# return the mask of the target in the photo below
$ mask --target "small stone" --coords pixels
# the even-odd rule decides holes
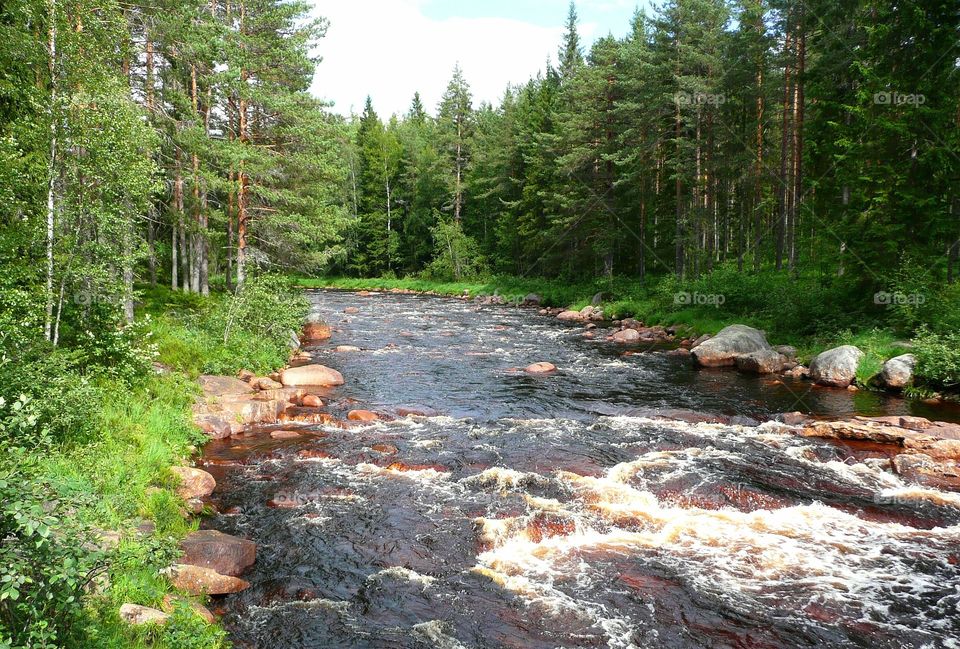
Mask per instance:
[[[169,621],[171,616],[157,609],[129,603],[125,603],[120,607],[119,614],[121,619],[127,623],[136,626],[151,624],[163,625]]]
[[[347,416],[348,420],[367,423],[379,420],[380,418],[376,413],[366,410],[358,409],[356,410],[351,410]]]
[[[547,362],[537,362],[527,366],[524,371],[531,374],[544,374],[553,372],[557,369],[554,364]]]
[[[301,404],[303,407],[318,408],[323,407],[324,403],[318,396],[311,394],[306,394],[301,399]]]
[[[292,430],[277,430],[270,433],[272,439],[283,440],[297,439],[301,437],[301,435],[299,432]]]

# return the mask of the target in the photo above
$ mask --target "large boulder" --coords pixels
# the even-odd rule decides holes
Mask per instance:
[[[283,386],[319,386],[326,387],[343,385],[344,379],[340,372],[319,364],[311,364],[293,368],[289,368],[282,371],[280,376]]]
[[[641,337],[639,332],[636,329],[628,328],[627,329],[623,329],[616,332],[610,336],[609,340],[619,343],[633,343],[638,341]]]
[[[745,325],[735,324],[726,327],[714,336],[693,347],[691,355],[695,364],[702,367],[719,367],[736,365],[738,357],[761,351],[766,351],[771,349],[762,331]]]
[[[879,378],[880,383],[889,388],[896,389],[901,389],[907,386],[912,382],[917,362],[916,357],[912,354],[904,354],[890,359],[885,362],[880,373]]]
[[[170,471],[179,478],[179,485],[176,490],[176,493],[185,500],[190,500],[196,498],[204,498],[210,495],[216,487],[216,481],[212,475],[203,470],[191,467],[171,467]]]
[[[237,593],[250,587],[249,582],[236,577],[223,575],[211,569],[197,566],[182,564],[177,564],[166,570],[168,578],[173,586],[191,595],[219,595]]]
[[[190,534],[180,542],[180,548],[183,553],[179,563],[212,569],[223,575],[238,576],[256,561],[256,544],[252,541],[225,534],[214,530],[200,530]]]
[[[916,483],[936,489],[950,491],[960,491],[960,463],[953,461],[940,461],[928,455],[919,453],[899,454],[893,460],[894,469],[903,480]]]
[[[558,320],[565,321],[580,321],[584,320],[584,318],[579,311],[567,310],[561,312],[556,316]]]
[[[207,413],[205,414],[198,414],[194,415],[194,422],[209,438],[218,440],[228,438],[232,433],[232,428],[230,422],[219,416]]]
[[[765,349],[736,357],[736,364],[739,371],[760,374],[768,374],[781,372],[786,362],[783,355],[779,352],[772,349]]]
[[[822,352],[811,361],[809,369],[810,378],[817,384],[826,386],[846,388],[855,380],[857,368],[864,353],[856,347],[851,345],[845,345]]]

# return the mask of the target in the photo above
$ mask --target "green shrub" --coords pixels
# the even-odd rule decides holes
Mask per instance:
[[[926,383],[940,388],[954,389],[960,386],[960,332],[954,332],[943,334],[935,333],[924,327],[920,331],[914,340],[914,350],[918,363],[916,372],[918,377]]]
[[[49,486],[29,474],[32,463],[26,454],[11,449],[0,470],[0,646],[11,646],[26,649],[60,646],[78,631],[78,624],[83,616],[81,597],[84,589],[102,565],[103,555],[92,549],[94,540],[90,530],[86,529],[74,513],[86,503],[56,494]]]

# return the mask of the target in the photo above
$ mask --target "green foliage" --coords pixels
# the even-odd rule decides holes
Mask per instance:
[[[425,272],[425,276],[431,279],[451,281],[460,281],[481,278],[487,273],[487,264],[475,240],[464,233],[461,224],[454,220],[438,219],[437,223],[431,231],[434,241],[435,257]]]
[[[956,389],[960,384],[960,335],[957,331],[941,334],[935,333],[924,327],[915,338],[913,352],[917,358],[918,364],[916,372],[918,377],[928,385],[938,388]]]
[[[4,457],[0,469],[0,646],[28,649],[61,645],[76,636],[78,624],[83,616],[82,593],[102,564],[103,555],[88,548],[94,541],[90,529],[74,515],[78,509],[89,505],[81,499],[58,494],[37,476],[35,462],[22,452],[12,452],[12,456]]]

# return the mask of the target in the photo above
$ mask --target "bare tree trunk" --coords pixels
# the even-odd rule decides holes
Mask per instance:
[[[145,58],[146,71],[145,82],[145,102],[149,119],[153,120],[154,108],[154,50],[152,40],[148,29],[145,25],[144,33],[146,53]],[[148,266],[151,286],[155,287],[157,283],[156,242],[156,210],[152,207],[148,215],[147,239],[148,243]]]
[[[803,198],[803,163],[802,156],[803,150],[804,98],[804,79],[806,46],[805,24],[803,20],[803,7],[801,3],[798,25],[799,37],[797,56],[797,66],[795,78],[793,142],[794,165],[793,198],[791,205],[791,212],[789,240],[789,268],[792,273],[796,273],[796,234],[798,230],[797,225]]]
[[[46,214],[46,312],[44,329],[45,337],[48,341],[52,341],[52,322],[54,301],[53,288],[54,260],[54,241],[56,198],[56,159],[57,145],[56,108],[57,96],[56,69],[57,31],[56,0],[50,0],[48,9],[49,31],[48,37],[50,82],[51,86],[50,109],[50,145],[48,165],[48,180]]]
[[[242,156],[239,163],[237,245],[237,289],[242,291],[246,278],[246,264],[247,224],[248,179],[245,170],[245,162]],[[245,96],[241,95],[239,99],[238,115],[239,139],[241,146],[248,144],[247,129],[247,101]],[[245,18],[245,3],[241,0],[240,5],[240,30],[243,34]],[[247,72],[241,68],[240,75],[241,82],[245,83],[247,79]]]
[[[792,36],[788,22],[784,44],[785,64],[782,115],[780,163],[780,185],[778,193],[778,217],[776,235],[776,270],[782,270],[787,222],[789,207],[788,201],[792,195],[790,188],[791,178],[788,174],[788,166],[790,135],[790,118],[792,95],[791,63],[790,58],[792,43]]]

